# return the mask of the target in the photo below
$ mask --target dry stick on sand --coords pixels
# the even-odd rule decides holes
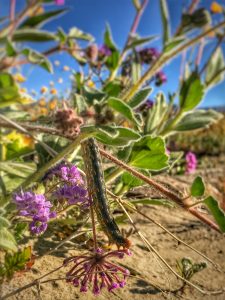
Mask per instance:
[[[147,239],[137,227],[130,216],[123,204],[120,198],[110,192],[110,194],[121,207],[124,212],[127,216],[131,224],[138,234],[139,236],[144,242],[149,250],[156,254],[156,255],[166,266],[176,277],[180,279],[188,285],[193,287],[203,294],[207,295],[216,294],[220,294],[225,292],[225,290],[211,291],[204,290],[199,287],[181,276],[175,271],[173,269],[166,261],[158,252],[150,243]]]

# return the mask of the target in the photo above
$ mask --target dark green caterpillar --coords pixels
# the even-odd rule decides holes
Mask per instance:
[[[111,214],[109,209],[105,183],[104,180],[104,176],[102,168],[101,158],[98,147],[97,143],[94,138],[88,138],[81,143],[82,149],[88,188],[89,193],[93,201],[93,206],[99,222],[103,230],[108,237],[111,244],[115,244],[119,247],[129,248],[131,244],[129,240],[123,237],[114,219]]]

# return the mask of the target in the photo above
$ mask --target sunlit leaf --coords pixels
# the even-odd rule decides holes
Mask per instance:
[[[222,232],[225,232],[225,215],[223,211],[220,208],[217,201],[211,196],[209,196],[204,200],[204,204],[205,203],[212,214],[220,228]]]
[[[203,196],[205,191],[205,186],[203,181],[201,177],[199,176],[195,178],[192,184],[191,189],[191,195],[195,197]]]

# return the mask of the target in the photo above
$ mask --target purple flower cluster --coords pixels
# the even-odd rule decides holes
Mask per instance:
[[[64,5],[65,4],[65,0],[55,0],[55,4],[58,5]]]
[[[137,108],[137,112],[146,112],[153,107],[154,103],[154,101],[150,99],[147,99],[146,101]]]
[[[55,178],[60,181],[66,182],[68,183],[75,184],[79,183],[80,184],[84,184],[83,179],[79,171],[76,166],[72,165],[68,165],[64,162],[62,162],[54,167],[45,175],[44,180],[46,179],[51,180]]]
[[[109,261],[108,258],[114,257],[122,259],[125,254],[130,255],[132,253],[128,250],[122,250],[112,251],[105,254],[102,249],[98,248],[90,255],[86,255],[76,256],[69,258],[64,261],[64,265],[66,266],[73,261],[74,265],[66,274],[67,282],[71,282],[75,287],[80,287],[81,292],[88,292],[88,286],[92,286],[92,291],[94,295],[98,295],[103,288],[107,288],[109,292],[113,291],[115,289],[124,287],[126,283],[126,279],[130,274],[129,270]]]
[[[156,73],[155,78],[155,84],[156,86],[160,86],[164,83],[167,82],[167,78],[164,72],[162,71],[160,71]]]
[[[78,204],[87,205],[89,204],[89,199],[87,189],[82,186],[78,185],[71,185],[65,184],[57,189],[54,193],[54,197],[61,203],[62,203],[65,201],[70,205]]]
[[[105,44],[101,45],[98,49],[98,55],[101,60],[102,58],[110,56],[112,53],[108,46],[107,46]]]
[[[40,234],[44,232],[47,228],[47,222],[48,222],[50,218],[54,218],[57,214],[49,209],[53,206],[50,202],[46,200],[45,196],[41,194],[37,194],[31,191],[25,191],[27,192],[20,191],[22,192],[16,193],[13,196],[13,200],[16,205],[18,210],[19,210],[21,216],[31,217],[32,218],[32,222],[30,224],[30,229],[31,233],[36,234]]]
[[[186,173],[189,174],[194,173],[197,167],[197,160],[196,155],[192,152],[189,151],[186,155],[185,157],[186,163]]]
[[[141,50],[140,49],[139,53],[141,61],[141,63],[150,64],[154,61],[160,56],[160,52],[155,48],[145,48]]]

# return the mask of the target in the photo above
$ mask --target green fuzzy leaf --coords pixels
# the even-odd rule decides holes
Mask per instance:
[[[186,37],[182,36],[178,36],[180,37],[174,38],[165,44],[164,51],[164,52],[168,52],[179,45],[184,41],[186,41]]]
[[[67,39],[67,35],[66,34],[62,28],[58,28],[57,35],[61,43],[64,44],[65,43]]]
[[[107,93],[109,95],[107,96],[114,97],[118,97],[122,90],[121,82],[119,80],[115,79],[114,81],[108,83],[104,86],[103,91]]]
[[[136,54],[135,57],[132,62],[131,65],[131,74],[132,82],[133,84],[137,82],[141,77],[141,73],[142,69],[141,64]]]
[[[19,28],[32,27],[36,27],[36,28],[40,27],[46,23],[50,21],[51,21],[57,17],[57,16],[62,15],[68,11],[68,9],[58,9],[60,10],[49,11],[45,12],[45,13],[27,18],[19,27]]]
[[[87,110],[87,106],[88,107],[84,97],[82,95],[75,93],[73,96],[74,101],[74,105],[77,109],[78,115],[79,115],[83,112]]]
[[[51,62],[42,54],[32,49],[28,48],[27,48],[22,51],[22,54],[26,56],[29,62],[33,64],[36,64],[48,71],[48,72],[53,73],[53,68]]]
[[[111,50],[117,50],[117,48],[113,40],[110,27],[107,23],[106,28],[104,35],[104,44]]]
[[[22,163],[10,161],[2,161],[4,162],[0,162],[0,170],[10,174],[15,175],[20,177],[25,178],[36,170],[36,165],[33,163]]]
[[[88,103],[89,102],[90,105],[93,105],[94,100],[100,101],[103,100],[106,95],[107,94],[99,90],[85,86],[84,85],[82,92],[83,90],[83,95],[86,99]]]
[[[111,97],[111,98],[108,99],[108,105],[115,110],[120,113],[127,119],[132,122],[136,125],[140,125],[139,121],[134,114],[132,108],[120,99]]]
[[[17,251],[16,241],[15,240],[13,236],[10,232],[6,227],[1,227],[0,230],[0,248],[13,251]]]
[[[128,103],[130,107],[135,108],[139,106],[146,101],[149,96],[151,93],[153,89],[149,87],[145,88],[144,88],[140,90],[132,97]]]
[[[0,228],[5,227],[9,227],[10,226],[10,222],[5,218],[1,216],[0,217]]]
[[[225,69],[222,73],[221,70],[223,70],[225,67],[225,62],[223,53],[222,48],[217,48],[215,52],[213,53],[209,62],[206,69],[205,82],[207,86],[214,86],[218,84],[225,79]]]
[[[121,179],[124,185],[126,185],[130,188],[139,186],[143,184],[143,181],[140,179],[134,176],[128,172],[124,172],[122,176],[121,175]]]
[[[131,201],[133,205],[134,204],[153,205],[160,205],[168,207],[174,207],[174,204],[168,200],[164,199],[139,199],[135,200],[137,199]]]
[[[165,0],[160,0],[161,17],[162,21],[163,29],[163,44],[165,45],[168,41],[170,38],[170,25],[168,9],[167,5],[167,1]]]
[[[107,135],[105,135],[102,133],[97,133],[95,136],[97,140],[104,144],[113,146],[118,147],[126,146],[133,142],[133,141],[137,141],[140,137],[140,136],[138,133],[131,129],[120,127],[115,127],[115,128],[117,131],[117,136],[113,138],[111,138]]]
[[[11,42],[11,40],[10,42],[7,38],[6,45],[6,50],[7,56],[12,57],[16,56],[17,54],[16,50]]]
[[[16,42],[27,42],[27,41],[31,42],[35,42],[39,43],[40,42],[44,42],[53,41],[57,39],[57,36],[54,34],[47,31],[43,31],[35,29],[30,29],[24,28],[26,29],[19,29],[15,31],[12,37],[12,40]]]
[[[137,35],[130,37],[130,41],[126,48],[126,50],[133,48],[137,46],[143,45],[150,42],[150,41],[154,40],[157,36],[150,36],[142,38]]]
[[[75,39],[88,41],[92,41],[94,40],[93,36],[89,34],[84,32],[76,27],[72,27],[69,32],[68,34],[68,38],[71,39]]]
[[[199,197],[204,195],[205,190],[205,186],[203,181],[201,177],[199,176],[195,178],[192,184],[191,189],[191,195],[195,197]]]
[[[216,122],[222,118],[223,118],[223,115],[213,110],[197,110],[184,115],[182,118],[176,125],[174,128],[175,131],[186,131],[203,128],[208,126],[213,123]]]
[[[183,82],[181,86],[179,101],[181,110],[184,111],[188,111],[194,109],[201,101],[203,97],[204,93],[204,87],[202,83],[201,82],[199,74],[197,72],[193,72],[188,79]]]
[[[146,136],[134,144],[129,163],[132,166],[139,168],[153,170],[160,170],[165,168],[168,167],[168,157],[165,152],[165,144],[164,140],[160,137],[156,137]]]
[[[4,72],[5,73],[0,73],[0,108],[11,105],[11,104],[20,103],[21,103],[22,100],[20,95],[18,87],[13,78],[12,75]]]
[[[107,57],[106,61],[105,63],[108,68],[112,71],[117,68],[119,61],[120,54],[113,40],[110,28],[108,24],[107,24],[104,36],[104,43],[111,51],[111,55]]]
[[[204,200],[204,204],[205,203],[212,214],[214,218],[219,226],[221,231],[224,232],[225,232],[225,215],[223,211],[220,208],[217,201],[211,196],[209,196]]]

